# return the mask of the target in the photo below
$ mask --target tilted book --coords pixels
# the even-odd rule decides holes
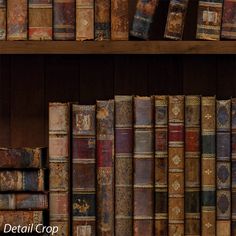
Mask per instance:
[[[0,40],[5,40],[6,38],[6,0],[0,0]]]
[[[73,128],[72,132],[73,136],[72,157],[72,199],[73,221],[73,236],[88,235],[95,235],[96,229],[96,215],[95,217],[96,209],[96,197],[95,192],[96,184],[96,168],[95,164],[96,146],[96,142],[95,138],[96,132],[95,122],[96,112],[95,114],[96,109],[94,105],[81,105],[73,104],[72,109],[72,120]]]

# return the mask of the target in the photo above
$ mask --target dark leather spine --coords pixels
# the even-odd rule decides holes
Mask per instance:
[[[0,40],[5,40],[6,38],[6,0],[0,0]]]

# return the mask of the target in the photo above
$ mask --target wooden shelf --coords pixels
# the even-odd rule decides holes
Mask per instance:
[[[236,41],[86,41],[82,42],[74,41],[0,41],[0,54],[236,54]]]

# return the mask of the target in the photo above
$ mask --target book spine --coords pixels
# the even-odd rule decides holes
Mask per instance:
[[[75,8],[76,8],[75,4],[75,0],[54,0],[53,3],[53,18],[54,36],[54,40],[74,40],[75,38]]]
[[[180,235],[184,235],[184,96],[169,96],[169,122],[168,127],[169,127],[168,156],[168,190],[169,194],[168,199],[168,206],[169,224],[168,231],[170,236],[176,234]]]
[[[188,3],[188,0],[171,0],[169,6],[167,20],[164,37],[167,38],[176,40],[180,40],[182,39],[185,21]]]
[[[87,40],[93,40],[94,38],[94,0],[76,0],[76,40],[80,41]]]
[[[185,101],[185,235],[198,235],[200,236],[201,232],[200,224],[200,150],[200,96],[186,96]]]
[[[28,22],[27,17],[28,19],[27,6],[27,0],[8,0],[7,3],[7,40],[27,40],[27,28]]]
[[[132,27],[130,34],[135,37],[147,40],[150,36],[150,29],[157,6],[158,6],[159,0],[138,0],[136,7],[136,11],[134,17]]]
[[[29,0],[29,40],[52,40],[52,0]]]
[[[5,40],[6,38],[6,0],[0,0],[0,40]]]
[[[97,111],[96,115],[97,121],[97,235],[107,235],[114,236],[114,103],[113,99],[108,101],[97,101]]]
[[[168,236],[168,187],[167,185],[168,181],[167,177],[168,157],[168,96],[155,96],[155,235],[158,236],[162,235],[163,236]]]
[[[231,113],[230,115],[231,107],[231,100],[218,100],[217,103],[217,144],[216,142],[217,150],[217,161],[216,165],[217,173],[217,223],[216,227],[217,231],[217,235],[231,236],[231,166],[230,162],[231,148],[230,146],[231,142],[230,132],[231,122]]]
[[[220,38],[221,27],[222,13],[222,0],[212,0],[214,1],[208,0],[200,0],[199,3],[198,10],[197,31],[196,37],[197,39],[210,40],[219,40]]]
[[[69,169],[70,147],[69,145],[70,141],[69,137],[70,131],[69,127],[70,113],[70,107],[68,103],[49,103],[49,210],[50,208],[49,215],[50,225],[54,225],[61,224],[61,235],[69,236],[69,226],[70,222],[69,218],[70,214],[69,207],[69,175],[70,167]]]
[[[132,96],[116,96],[115,99],[115,168],[115,232],[115,236],[129,236],[133,235],[132,219],[133,205],[133,183],[132,179],[133,171],[133,164],[132,166],[133,158],[133,100]]]
[[[96,142],[95,137],[96,133],[95,120],[95,106],[91,105],[89,106],[73,104],[72,109],[73,136],[72,169],[73,176],[72,187],[72,197],[73,219],[73,236],[88,235],[95,235],[96,230],[95,223],[96,219],[95,215],[96,211],[96,197],[95,193],[96,171],[95,161],[96,147]]]
[[[152,97],[135,97],[134,100],[134,162],[134,178],[133,195],[134,206],[133,215],[134,215],[133,222],[134,234],[135,236],[148,235],[153,235],[154,227],[154,127],[153,114],[154,106]]]
[[[215,166],[216,162],[215,139],[215,134],[216,130],[215,123],[215,97],[202,97],[201,110],[201,120],[202,146],[201,169],[201,203],[201,224],[202,236],[216,235],[216,190],[215,171],[216,173]]]

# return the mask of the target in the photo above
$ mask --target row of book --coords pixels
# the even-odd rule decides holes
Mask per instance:
[[[157,9],[159,0],[137,0],[136,11],[131,29],[129,29],[129,0],[46,0],[0,0],[0,40],[62,40],[129,40],[129,35],[144,39],[149,39],[151,26]],[[214,40],[219,40],[221,37],[227,39],[236,39],[236,3],[232,0],[224,0],[224,5],[222,0],[199,0],[198,18],[197,25],[197,39]],[[188,0],[170,0],[164,38],[179,40],[182,38],[188,4]]]

